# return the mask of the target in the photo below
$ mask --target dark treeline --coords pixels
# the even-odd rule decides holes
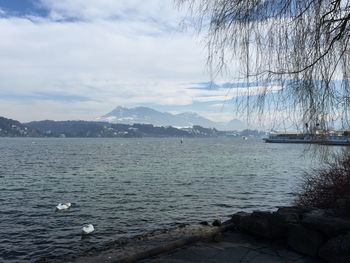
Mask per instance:
[[[223,131],[219,131],[214,128],[206,128],[196,125],[186,128],[177,128],[170,126],[155,126],[151,124],[114,124],[105,122],[83,121],[53,121],[49,120],[39,121],[35,121],[27,123],[21,123],[17,121],[0,117],[0,137],[65,137],[72,138],[77,137],[86,138],[108,138],[119,137],[123,138],[144,137],[208,137],[231,136],[237,136],[241,135],[248,136],[261,136],[265,133],[250,130],[246,130],[240,133],[236,131],[231,132]]]

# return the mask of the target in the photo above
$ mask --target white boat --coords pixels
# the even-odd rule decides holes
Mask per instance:
[[[350,132],[346,131],[339,131],[335,132],[334,131],[330,132],[326,132],[315,134],[293,133],[271,133],[268,138],[262,138],[267,143],[297,143],[314,144],[337,145],[350,145]]]
[[[268,138],[263,138],[264,141],[268,143],[312,143],[313,141],[311,136],[307,134],[289,133],[271,133]]]
[[[328,145],[338,145],[343,146],[350,145],[350,135],[338,135],[334,134],[332,135],[328,135],[325,140],[321,140],[317,143],[321,144]]]

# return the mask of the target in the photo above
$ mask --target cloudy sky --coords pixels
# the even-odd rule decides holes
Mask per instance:
[[[159,110],[175,112],[194,111],[214,120],[224,121],[237,117],[233,110],[232,99],[245,92],[245,88],[236,86],[234,90],[227,85],[220,84],[228,81],[221,78],[215,85],[209,83],[210,77],[206,65],[206,52],[202,37],[182,29],[180,25],[186,14],[184,10],[179,11],[172,0],[6,0],[0,0],[0,115],[22,121],[49,119],[58,120],[74,119],[93,120],[119,106],[131,107],[136,106],[149,106]]]

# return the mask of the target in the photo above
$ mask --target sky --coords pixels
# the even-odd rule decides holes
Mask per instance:
[[[229,79],[217,78],[212,84],[206,63],[206,50],[202,36],[190,30],[184,30],[182,26],[187,16],[186,10],[179,10],[171,0],[0,0],[0,116],[26,121],[49,119],[54,120],[93,120],[109,112],[118,106],[130,107],[139,106],[148,106],[158,110],[176,113],[187,111],[196,112],[214,121],[226,121],[239,117],[235,112],[232,104],[236,97],[246,94],[246,87],[234,84],[233,76]],[[260,92],[257,87],[250,92]]]

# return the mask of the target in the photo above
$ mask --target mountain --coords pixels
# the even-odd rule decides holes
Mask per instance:
[[[247,125],[245,123],[238,119],[234,119],[229,122],[225,124],[225,126],[220,129],[222,130],[242,130],[247,128]]]
[[[198,125],[203,127],[207,127],[209,128],[217,126],[217,124],[216,123],[201,116],[196,113],[190,112],[184,112],[186,113],[182,113],[174,115],[173,115],[177,120],[179,123],[183,123],[185,125],[178,125],[181,126],[189,126]]]
[[[191,127],[197,125],[208,128],[215,128],[221,130],[242,130],[246,128],[246,126],[242,121],[235,119],[227,123],[215,122],[205,118],[196,113],[190,112],[186,112],[177,114],[173,114],[165,112],[160,112],[150,108],[146,107],[125,108],[118,106],[114,110],[99,118],[96,120],[106,122],[115,123],[132,124],[137,123],[152,124],[156,126],[164,126],[187,127]]]
[[[172,125],[176,121],[173,115],[169,113],[165,113],[159,112],[150,108],[144,107],[128,108],[118,107],[114,109],[114,110],[98,119],[100,121],[105,121],[113,123],[118,123],[129,124],[140,123],[158,125],[156,126]]]
[[[182,129],[178,129],[170,126],[166,127],[160,127],[149,124],[116,124],[103,122],[81,121],[54,121],[47,120],[43,121],[36,121],[27,123],[28,126],[40,130],[43,136],[48,137],[68,137],[72,138],[76,137],[87,138],[115,138],[150,137],[210,137],[225,136],[225,132],[220,132],[215,129],[209,129],[198,126],[194,126],[190,128]]]
[[[23,124],[15,120],[9,119],[2,117],[0,117],[0,137],[38,137],[42,134],[36,129]]]

